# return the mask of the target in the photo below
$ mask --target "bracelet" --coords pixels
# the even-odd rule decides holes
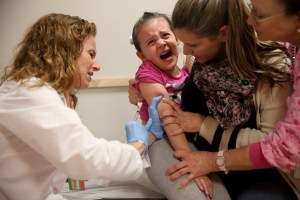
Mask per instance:
[[[225,163],[224,150],[222,150],[217,153],[216,162],[217,165],[220,170],[221,171],[222,171],[226,174],[228,174],[229,171],[226,169]]]

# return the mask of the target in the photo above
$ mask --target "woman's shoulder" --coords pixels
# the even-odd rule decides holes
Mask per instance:
[[[270,84],[266,81],[258,81],[256,86],[256,90],[254,94],[254,99],[255,105],[259,107],[264,105],[268,106],[273,105],[276,101],[277,103],[275,104],[279,104],[286,105],[286,101],[288,97],[292,94],[292,83],[291,81],[281,82],[276,83],[271,88]]]
[[[273,92],[279,90],[279,91],[286,90],[292,90],[292,83],[291,79],[290,81],[276,82],[272,87],[269,82],[265,80],[258,80],[256,86],[256,93],[260,93],[265,95]]]
[[[280,49],[275,49],[264,55],[263,61],[268,64],[271,64],[272,67],[277,68],[284,71],[288,72],[290,67],[292,63],[290,58],[288,54],[284,51]]]

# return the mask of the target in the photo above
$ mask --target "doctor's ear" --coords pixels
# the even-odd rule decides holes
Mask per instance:
[[[143,62],[146,61],[147,61],[147,59],[142,52],[138,51],[137,50],[136,54]]]

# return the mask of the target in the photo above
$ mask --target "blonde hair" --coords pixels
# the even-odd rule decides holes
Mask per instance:
[[[266,80],[272,85],[276,82],[286,81],[290,80],[290,75],[287,70],[287,64],[282,60],[288,56],[282,51],[273,51],[276,49],[283,49],[283,46],[275,43],[262,43],[257,40],[254,29],[247,22],[249,11],[246,6],[244,0],[178,0],[172,14],[172,18],[173,28],[184,28],[194,32],[201,37],[207,37],[213,40],[219,33],[221,27],[227,25],[227,35],[225,44],[226,54],[228,60],[231,67],[240,77],[251,78]],[[284,66],[279,67],[278,63],[284,63]],[[269,58],[273,58],[271,63]],[[275,56],[276,57],[275,61],[273,61]]]
[[[68,15],[51,13],[42,17],[29,28],[22,42],[18,46],[17,52],[12,66],[6,67],[5,73],[1,80],[0,85],[6,80],[9,79],[24,82],[31,77],[36,77],[41,80],[33,87],[38,87],[47,84],[54,88],[59,93],[69,92],[72,98],[74,107],[76,106],[77,102],[74,85],[74,77],[80,76],[76,60],[82,51],[83,47],[83,41],[89,37],[96,35],[96,25],[76,16],[72,16]]]

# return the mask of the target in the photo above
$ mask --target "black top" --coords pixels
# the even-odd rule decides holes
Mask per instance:
[[[190,76],[186,79],[185,84],[182,90],[182,107],[184,111],[190,111],[188,112],[198,113],[205,116],[209,116],[209,112],[206,103],[206,99],[204,94],[197,86],[193,81],[194,75],[194,66],[191,71]],[[201,136],[197,136],[196,141],[194,141],[196,146],[199,150],[218,151],[221,140],[224,130],[220,125],[219,125],[214,135],[213,140],[211,145]],[[246,127],[251,128],[257,128],[256,123],[256,113],[254,105],[250,117],[247,123],[240,125],[236,126],[232,134],[228,145],[228,149],[236,148],[236,140],[239,130]],[[195,135],[198,135],[198,133],[187,133],[186,135],[189,139],[194,138]]]

